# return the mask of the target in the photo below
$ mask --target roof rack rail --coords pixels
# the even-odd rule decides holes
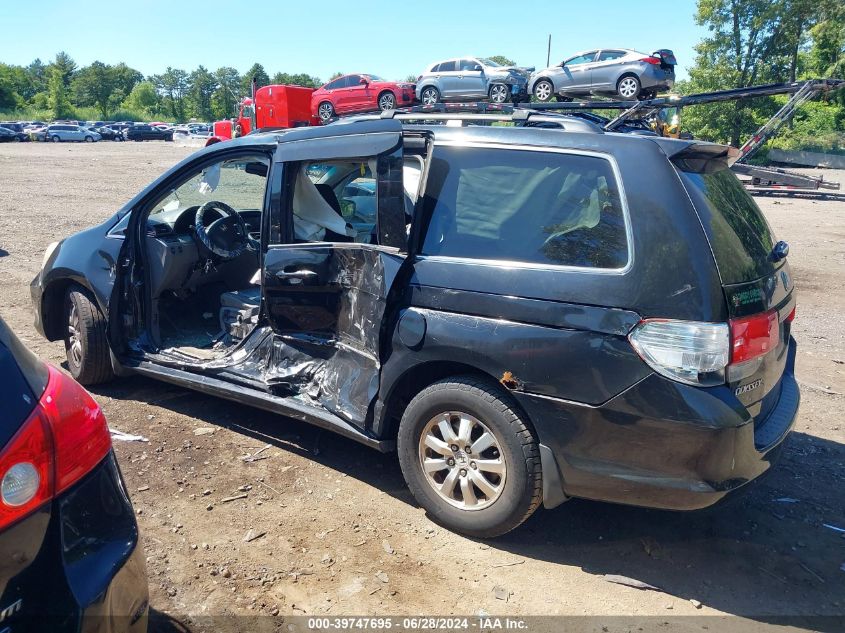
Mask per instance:
[[[559,127],[567,131],[603,133],[602,127],[593,122],[567,115],[566,113],[540,112],[508,104],[492,104],[484,102],[471,103],[442,103],[426,106],[415,106],[381,112],[380,117],[405,121],[491,121],[512,122],[524,127],[544,126],[549,127]]]

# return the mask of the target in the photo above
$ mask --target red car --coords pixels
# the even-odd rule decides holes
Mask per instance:
[[[318,89],[311,95],[311,110],[324,124],[339,114],[380,110],[387,110],[413,103],[415,96],[415,85],[411,83],[401,83],[386,81],[375,75],[369,74],[351,74],[337,78]]]

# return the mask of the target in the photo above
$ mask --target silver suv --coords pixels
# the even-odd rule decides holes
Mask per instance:
[[[424,105],[432,105],[441,101],[489,99],[492,103],[503,103],[509,100],[516,102],[527,99],[527,87],[529,75],[533,68],[528,69],[511,66],[503,66],[490,59],[473,57],[464,57],[433,63],[416,81],[416,97]]]
[[[674,85],[676,58],[671,50],[661,49],[649,55],[628,49],[595,49],[577,54],[556,65],[541,70],[531,75],[528,90],[537,100],[545,102],[556,96],[562,99],[573,96],[581,96],[595,93],[617,96],[626,100],[655,96],[657,92],[671,90]]]

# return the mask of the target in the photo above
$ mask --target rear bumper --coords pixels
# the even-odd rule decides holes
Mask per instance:
[[[49,524],[44,532],[40,550],[29,566],[8,582],[2,596],[4,606],[20,600],[20,609],[3,621],[14,633],[49,631],[53,633],[79,633],[85,631],[104,633],[144,633],[147,629],[148,589],[144,554],[139,542],[136,519],[112,453],[80,482],[53,502]]]
[[[544,505],[553,507],[571,496],[648,507],[678,510],[695,510],[715,504],[732,491],[748,483],[769,470],[778,458],[781,444],[793,427],[800,399],[793,371],[796,344],[792,340],[786,369],[777,388],[780,392],[778,403],[757,427],[727,387],[702,389],[680,384],[653,374],[602,406],[591,407],[550,398],[514,393],[534,424],[541,444],[544,478]]]
[[[666,71],[658,65],[649,65],[649,68],[641,74],[640,79],[643,90],[644,89],[660,91],[669,91],[674,87],[675,81],[675,75],[674,71]]]

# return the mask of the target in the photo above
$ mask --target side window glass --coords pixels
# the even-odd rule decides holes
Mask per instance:
[[[624,57],[625,55],[624,51],[613,51],[607,50],[601,52],[599,56],[598,61],[609,61],[618,59]]]
[[[476,61],[467,59],[461,59],[460,62],[460,71],[472,71],[478,63]]]
[[[345,78],[344,87],[351,88],[356,87],[360,85],[360,75],[351,75]]]
[[[357,242],[393,246],[404,246],[407,225],[402,178],[403,168],[400,150],[395,155],[303,163],[293,167],[292,208],[295,241]]]
[[[610,162],[600,157],[532,151],[442,147],[436,149],[431,163],[424,200],[424,210],[429,219],[422,250],[423,254],[605,269],[622,269],[629,259],[625,216],[618,186]]]
[[[451,61],[447,62],[440,63],[439,72],[448,72],[455,71],[455,61]]]
[[[594,51],[571,59],[566,62],[567,65],[576,65],[593,62],[594,61],[596,52]]]

